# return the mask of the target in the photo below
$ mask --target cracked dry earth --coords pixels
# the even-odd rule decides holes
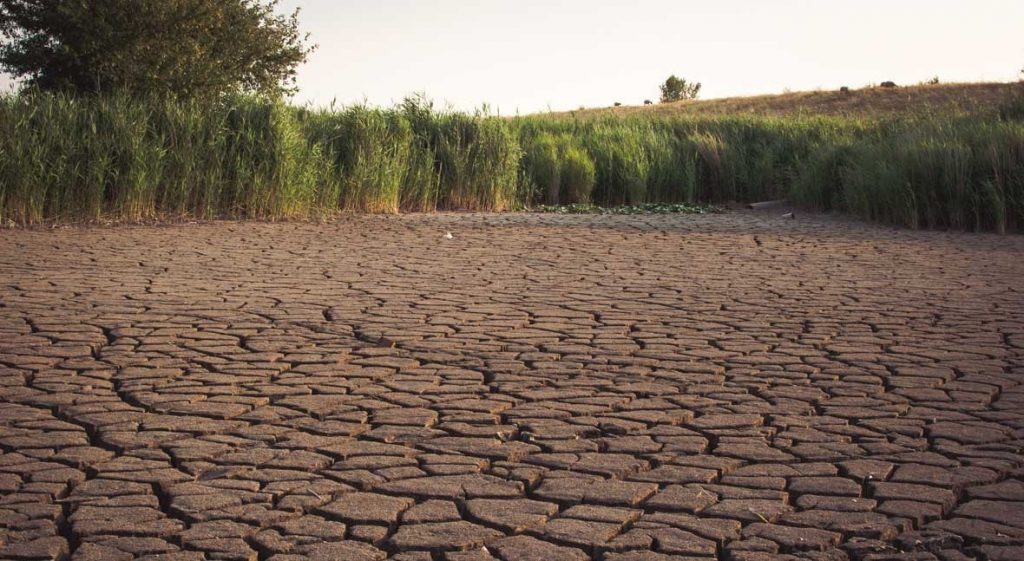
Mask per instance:
[[[738,213],[708,216],[417,215],[348,218],[326,225],[241,223],[0,233],[0,558],[7,560],[526,561],[1008,560],[1024,558],[1024,237],[893,230],[829,217],[782,221],[773,214]]]

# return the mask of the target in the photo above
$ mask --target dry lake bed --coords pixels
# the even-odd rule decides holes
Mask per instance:
[[[146,227],[1,231],[0,236],[0,559],[347,561],[550,561],[815,560],[994,561],[1024,558],[1024,237],[899,230],[834,217],[738,212],[720,215],[568,216],[525,214],[455,214],[349,217],[325,224],[227,222]]]

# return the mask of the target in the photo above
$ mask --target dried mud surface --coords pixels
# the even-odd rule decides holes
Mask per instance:
[[[324,225],[245,223],[0,232],[0,559],[361,561],[366,560],[439,561],[928,560],[1003,560],[1024,558],[1024,237],[896,230],[833,218],[741,212],[707,216],[586,216],[445,214],[346,218]]]

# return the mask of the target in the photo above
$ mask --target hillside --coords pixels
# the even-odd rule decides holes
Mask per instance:
[[[870,87],[842,92],[838,90],[797,92],[781,94],[685,101],[647,105],[597,108],[548,114],[553,117],[585,117],[641,115],[663,117],[689,115],[751,114],[776,116],[817,115],[875,116],[910,113],[943,112],[989,113],[996,110],[1013,88],[1024,87],[1019,83],[976,83],[960,84],[919,85],[893,88]]]

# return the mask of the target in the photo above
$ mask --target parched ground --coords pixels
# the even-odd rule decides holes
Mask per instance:
[[[520,561],[845,560],[1004,560],[1024,558],[1024,237],[893,230],[834,218],[736,213],[705,216],[422,215],[348,218],[326,225],[250,223],[0,232],[0,558],[99,560]]]

